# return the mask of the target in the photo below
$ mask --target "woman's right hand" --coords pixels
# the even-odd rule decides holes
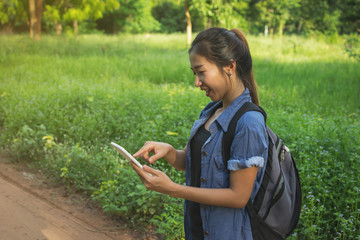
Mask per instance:
[[[166,143],[160,142],[147,141],[141,149],[132,156],[136,157],[140,157],[150,163],[153,164],[159,159],[164,157],[169,154],[170,151],[174,149],[175,150],[171,145]]]

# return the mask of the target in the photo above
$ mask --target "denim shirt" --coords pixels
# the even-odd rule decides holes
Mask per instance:
[[[253,201],[256,194],[259,189],[265,170],[265,166],[267,159],[268,138],[265,127],[265,122],[261,113],[253,111],[245,113],[238,121],[234,138],[230,152],[227,170],[224,164],[222,157],[222,137],[235,113],[246,102],[251,101],[250,93],[247,88],[242,95],[235,99],[229,107],[210,125],[209,130],[211,135],[202,147],[201,164],[201,188],[230,188],[230,172],[255,166],[259,167],[251,195],[250,199]],[[213,206],[200,204],[200,213],[203,223],[204,239],[220,240],[251,240],[252,236],[250,220],[246,208],[234,208]],[[209,118],[214,109],[220,106],[221,100],[215,103],[213,102],[201,112],[199,120],[195,121],[191,130],[186,155],[186,185],[189,186],[191,179],[191,155],[190,142],[200,126],[202,126]],[[192,240],[190,225],[188,202],[185,199],[184,214],[185,236],[187,240]]]

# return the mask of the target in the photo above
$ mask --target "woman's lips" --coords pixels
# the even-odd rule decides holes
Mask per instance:
[[[206,96],[210,96],[209,95],[211,91],[210,89],[205,88],[201,88],[201,90],[206,92]]]

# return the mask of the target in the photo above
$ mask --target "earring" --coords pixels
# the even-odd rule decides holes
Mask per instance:
[[[228,77],[231,77],[232,75],[232,73],[227,73]]]

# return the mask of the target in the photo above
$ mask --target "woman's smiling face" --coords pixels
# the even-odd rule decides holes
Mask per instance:
[[[191,53],[190,58],[191,68],[194,73],[195,77],[195,86],[206,92],[206,96],[208,96],[212,101],[216,101],[220,100],[224,98],[228,92],[229,88],[229,82],[226,77],[225,71],[221,71],[215,63],[209,62],[206,58],[196,54]]]

